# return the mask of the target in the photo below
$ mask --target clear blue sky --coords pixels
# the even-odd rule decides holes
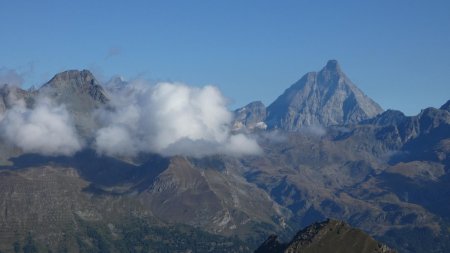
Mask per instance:
[[[399,109],[410,115],[419,113],[420,109],[430,106],[438,107],[450,98],[450,1],[383,0],[363,1],[319,0],[275,1],[71,1],[64,0],[41,1],[0,0],[0,69],[15,69],[24,76],[26,86],[43,84],[57,72],[68,69],[91,69],[102,81],[118,73],[127,78],[143,77],[154,80],[180,81],[193,85],[213,84],[219,86],[223,93],[232,100],[230,107],[235,108],[253,100],[261,100],[268,105],[289,86],[307,72],[321,69],[328,59],[337,59],[346,73],[362,90],[385,108]]]

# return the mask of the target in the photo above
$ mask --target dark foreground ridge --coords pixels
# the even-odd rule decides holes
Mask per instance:
[[[254,253],[280,253],[284,252],[289,253],[306,253],[310,252],[321,253],[353,253],[370,253],[385,253],[396,252],[385,245],[379,243],[371,237],[362,231],[351,227],[347,224],[341,221],[333,220],[326,220],[326,221],[313,224],[298,232],[289,243],[283,243],[279,242],[276,235],[271,235]]]

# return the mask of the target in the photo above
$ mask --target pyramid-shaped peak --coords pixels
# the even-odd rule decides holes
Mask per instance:
[[[375,102],[364,94],[340,69],[339,63],[335,60],[330,60],[322,70],[318,72],[311,72],[305,75],[290,87],[270,105],[267,108],[267,117],[266,121],[269,128],[280,128],[291,131],[295,131],[305,126],[324,126],[348,124],[354,124],[373,117],[383,112],[382,108]]]
[[[341,70],[341,68],[337,60],[331,59],[333,60],[329,60],[324,68],[324,70],[340,72]]]

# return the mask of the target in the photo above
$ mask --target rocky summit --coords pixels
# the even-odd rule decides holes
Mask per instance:
[[[310,72],[305,75],[290,87],[267,108],[267,114],[266,123],[270,129],[298,130],[303,127],[308,126],[326,126],[356,123],[375,116],[384,110],[375,102],[364,94],[344,73],[336,60],[330,60],[322,70],[318,72]]]
[[[76,70],[69,70],[60,73],[56,75],[49,81],[40,88],[40,92],[48,92],[51,96],[56,98],[61,101],[64,99],[66,99],[65,101],[72,101],[67,99],[67,96],[77,97],[81,94],[85,94],[94,100],[100,103],[105,103],[108,101],[108,97],[103,88],[89,70],[84,70],[80,71]]]
[[[250,103],[247,105],[234,111],[235,117],[233,124],[233,130],[240,130],[244,128],[249,130],[260,129],[265,129],[268,127],[264,121],[266,117],[266,108],[264,104],[260,101],[256,101]]]
[[[58,105],[64,105],[73,116],[77,128],[82,136],[91,136],[94,129],[98,126],[91,116],[94,110],[101,107],[109,102],[109,97],[108,93],[89,70],[69,70],[57,74],[49,81],[38,90],[39,95],[49,97]]]

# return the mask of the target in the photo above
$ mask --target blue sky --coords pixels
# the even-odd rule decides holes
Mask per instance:
[[[236,108],[254,100],[261,100],[267,105],[304,74],[309,71],[320,70],[328,59],[337,59],[348,76],[368,95],[385,108],[399,109],[410,115],[416,114],[423,108],[431,106],[438,107],[450,98],[450,1],[381,0],[373,1],[300,0],[296,1],[81,1],[14,1],[0,0],[0,70],[14,69],[23,76],[25,88],[32,85],[39,86],[58,72],[68,69],[91,69],[101,81],[119,73],[127,79],[141,77],[156,81],[179,81],[198,86],[209,84],[217,85],[230,100],[230,108]]]

